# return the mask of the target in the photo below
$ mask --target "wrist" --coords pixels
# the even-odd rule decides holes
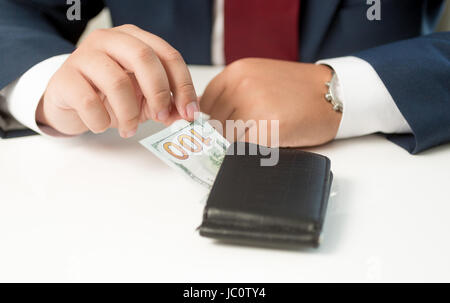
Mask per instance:
[[[320,104],[319,109],[319,122],[318,130],[325,142],[333,140],[337,135],[342,118],[342,111],[338,110],[342,107],[336,107],[334,101],[332,104],[327,98],[327,96],[330,92],[330,88],[327,84],[331,82],[335,85],[337,81],[332,81],[334,74],[334,70],[330,66],[326,65],[317,65],[317,68],[321,70],[321,75],[320,80],[317,84],[321,87],[317,90],[319,91],[318,98],[317,102]],[[333,87],[334,96],[337,100],[336,90]]]

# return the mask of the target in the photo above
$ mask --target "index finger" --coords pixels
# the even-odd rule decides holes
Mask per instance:
[[[161,38],[155,35],[145,31],[135,26],[129,25],[116,27],[116,30],[129,34],[151,46],[159,58],[163,66],[166,71],[170,87],[173,94],[175,105],[181,117],[187,120],[193,120],[195,112],[199,111],[198,100],[189,70],[180,53],[168,43]]]

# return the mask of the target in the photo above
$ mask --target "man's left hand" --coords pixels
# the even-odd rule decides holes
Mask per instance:
[[[325,84],[332,76],[332,70],[328,66],[267,59],[248,58],[236,61],[228,66],[211,81],[200,100],[201,111],[211,115],[212,119],[218,120],[223,123],[227,120],[253,120],[257,121],[262,120],[279,120],[279,146],[311,146],[323,144],[334,139],[338,130],[342,114],[333,110],[332,105],[325,100],[324,96],[328,90]]]

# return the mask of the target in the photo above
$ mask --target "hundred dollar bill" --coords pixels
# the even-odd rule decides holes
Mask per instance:
[[[208,123],[209,116],[201,112],[192,123],[185,120],[179,120],[175,122],[169,127],[140,141],[142,145],[151,151],[168,165],[182,172],[187,175],[192,179],[208,188],[211,188],[230,143]]]

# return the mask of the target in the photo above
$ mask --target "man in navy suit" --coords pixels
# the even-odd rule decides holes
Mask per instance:
[[[0,0],[0,124],[2,137],[10,137],[25,134],[16,121],[37,132],[52,135],[77,135],[89,130],[98,133],[115,126],[123,138],[133,136],[140,122],[151,119],[169,124],[177,118],[193,119],[193,114],[200,109],[218,120],[280,120],[280,146],[307,146],[321,144],[337,138],[356,136],[379,132],[386,133],[391,140],[413,153],[450,141],[450,33],[432,33],[444,5],[442,0],[318,0],[176,0],[154,1],[87,0],[75,1],[46,0]],[[226,68],[212,81],[198,102],[186,64],[227,64]],[[105,6],[109,7],[115,28],[93,32],[78,48],[74,46],[89,20],[99,13]],[[324,99],[330,79],[333,87],[333,106]]]

